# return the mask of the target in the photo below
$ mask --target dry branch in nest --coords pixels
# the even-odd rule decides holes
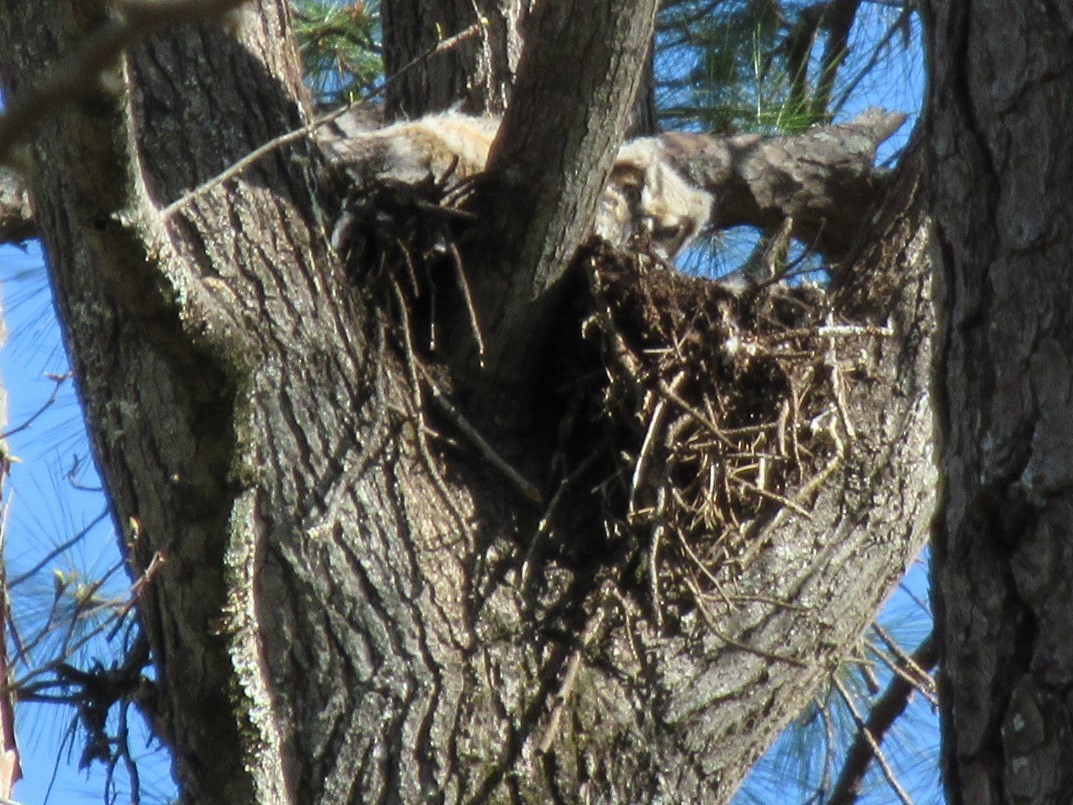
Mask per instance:
[[[765,545],[770,528],[782,517],[809,517],[817,493],[838,466],[855,434],[844,404],[844,387],[867,363],[866,342],[887,334],[884,329],[839,321],[823,288],[812,285],[757,287],[737,295],[718,283],[669,271],[644,254],[627,254],[596,247],[584,255],[593,306],[583,326],[585,339],[597,347],[604,375],[589,402],[590,427],[599,433],[609,472],[596,486],[602,499],[605,530],[611,542],[629,546],[635,580],[643,583],[655,620],[692,609],[697,596],[722,596],[719,577],[745,566]]]
[[[809,517],[818,491],[837,468],[856,436],[845,403],[845,385],[867,368],[870,341],[888,334],[884,329],[840,320],[822,286],[770,284],[735,293],[717,282],[681,275],[642,252],[621,252],[595,242],[582,250],[574,267],[588,291],[566,316],[568,334],[552,361],[561,365],[560,442],[546,490],[537,490],[496,453],[466,418],[461,404],[450,404],[451,416],[439,415],[444,428],[469,444],[524,496],[549,500],[538,534],[541,555],[552,560],[598,562],[628,589],[642,594],[657,623],[694,609],[698,597],[723,596],[719,579],[744,567],[764,548],[771,528],[783,517]],[[453,208],[450,184],[431,182],[421,188],[380,183],[352,198],[336,234],[337,247],[367,272],[358,279],[364,290],[390,284],[390,303],[398,311],[397,340],[416,369],[411,374],[419,406],[445,399],[451,383],[435,360],[437,287],[449,282],[465,289],[465,272],[453,242],[466,218]],[[531,562],[537,546],[524,546]]]

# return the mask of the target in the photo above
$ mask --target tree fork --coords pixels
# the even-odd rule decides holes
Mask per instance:
[[[517,579],[541,512],[497,487],[463,450],[430,442],[394,320],[345,275],[318,225],[305,153],[279,152],[191,202],[170,221],[164,245],[176,255],[163,285],[168,338],[147,339],[128,309],[142,294],[118,301],[108,293],[102,263],[143,279],[157,258],[143,229],[123,228],[127,240],[100,238],[92,211],[129,187],[132,165],[140,166],[152,205],[163,207],[270,139],[302,124],[301,88],[282,3],[265,1],[240,13],[237,38],[208,24],[167,32],[134,49],[128,60],[130,114],[91,99],[42,128],[32,147],[34,200],[99,462],[121,524],[136,524],[141,552],[166,554],[143,614],[160,671],[166,728],[185,798],[199,802],[472,799],[479,791],[530,802],[588,787],[611,801],[646,801],[671,787],[685,800],[722,801],[864,626],[919,544],[931,504],[925,360],[930,342],[926,251],[927,229],[907,180],[898,184],[874,224],[883,237],[859,263],[865,287],[868,269],[888,272],[883,310],[898,334],[873,345],[874,375],[845,395],[858,439],[806,518],[788,511],[754,545],[755,560],[743,571],[728,566],[720,580],[735,606],[721,612],[716,634],[697,616],[665,635],[636,602],[609,592],[576,606],[593,581],[571,565],[547,562],[536,569],[537,597]],[[72,27],[65,3],[43,10],[27,4],[0,18],[7,79],[48,63],[50,38],[74,46],[85,29]],[[576,244],[525,242],[515,302],[554,285]],[[608,125],[597,149],[572,139],[556,167],[600,165],[614,136]],[[551,178],[527,204],[554,205],[598,180]],[[196,348],[207,341],[237,348],[213,367]],[[566,117],[579,127],[596,113],[577,106]],[[600,94],[588,76],[577,80],[594,104]],[[545,233],[585,229],[565,220]],[[228,394],[197,397],[206,384]],[[592,200],[572,202],[582,218]]]

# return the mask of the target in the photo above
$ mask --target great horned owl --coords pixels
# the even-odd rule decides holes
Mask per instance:
[[[440,178],[450,171],[459,178],[467,178],[483,170],[500,121],[490,117],[476,117],[453,113],[444,113],[371,130],[355,130],[344,117],[331,129],[325,130],[322,144],[332,160],[361,178],[391,178],[414,185],[430,176]]]
[[[674,259],[709,222],[714,202],[711,194],[689,182],[670,162],[662,140],[657,137],[630,141],[621,146],[599,206],[594,230],[597,235],[622,248],[641,235],[662,258]],[[356,130],[343,119],[322,135],[321,142],[332,161],[363,179],[388,177],[412,184],[431,176],[438,178],[452,171],[459,179],[473,176],[483,169],[500,121],[495,118],[443,113],[374,130]]]
[[[710,193],[692,184],[672,166],[660,137],[635,139],[623,144],[616,157],[607,187],[603,193],[594,229],[597,234],[616,245],[625,245],[636,235],[643,232],[649,236],[653,247],[666,259],[674,259],[710,221],[714,199]]]

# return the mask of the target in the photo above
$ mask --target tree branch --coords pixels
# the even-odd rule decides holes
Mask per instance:
[[[856,241],[868,213],[884,182],[873,168],[877,146],[890,137],[904,123],[905,115],[872,108],[850,123],[820,127],[795,136],[765,138],[754,134],[719,139],[710,135],[677,133],[663,135],[664,148],[673,165],[684,175],[716,196],[711,222],[718,230],[740,225],[750,225],[776,232],[787,218],[792,219],[792,236],[826,255],[834,264],[843,260]]]
[[[490,322],[486,377],[523,385],[546,340],[547,312],[555,307],[555,287],[590,226],[616,150],[624,134],[654,27],[657,0],[571,0],[540,5],[519,66],[513,97],[494,143],[475,206],[489,224],[469,254],[484,264],[475,283],[474,294],[482,321]],[[472,344],[467,340],[452,349],[463,372],[473,375],[476,364]]]
[[[875,753],[875,747],[881,744],[886,733],[897,718],[904,712],[916,687],[910,678],[919,670],[930,671],[938,662],[938,645],[933,635],[928,635],[908,659],[912,661],[900,663],[905,674],[895,674],[886,690],[873,706],[866,722],[861,725],[856,738],[848,753],[841,773],[828,801],[828,805],[849,805],[856,801],[862,782]]]
[[[849,34],[862,0],[834,0],[825,8],[823,24],[828,33],[813,108],[818,119],[830,120],[833,110],[829,108],[838,71],[849,51],[848,44]]]

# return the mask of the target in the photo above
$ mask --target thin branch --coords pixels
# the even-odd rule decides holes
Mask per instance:
[[[60,653],[55,658],[29,670],[25,675],[10,682],[6,687],[19,693],[21,699],[21,690],[32,689],[31,682],[47,673],[56,673],[63,667],[67,667],[67,660],[92,640],[106,633],[109,627],[127,617],[133,608],[133,598],[141,595],[145,584],[151,581],[150,573],[159,568],[161,562],[151,563],[144,574],[128,588],[125,599],[120,599],[104,602],[91,607],[81,607],[73,617],[90,616],[102,611],[112,611],[100,624],[74,639],[73,628],[68,628],[68,635],[64,638]],[[104,576],[106,578],[122,565],[117,565]]]
[[[6,431],[0,435],[0,440],[6,440],[14,435],[30,428],[36,419],[45,413],[57,400],[60,390],[65,382],[73,376],[73,373],[68,372],[61,375],[50,375],[49,377],[55,384],[50,395],[38,409],[19,425],[10,430]]]
[[[906,653],[886,630],[877,623],[873,623],[872,628],[895,657],[897,662],[892,661],[881,652],[876,652],[892,670],[902,676],[924,695],[933,698],[935,694],[935,684],[930,675],[930,669],[926,669],[918,665],[912,656]]]
[[[91,529],[108,517],[110,511],[106,508],[87,525],[69,539],[57,546],[46,554],[41,560],[28,570],[20,574],[9,582],[8,587],[13,588],[22,583],[40,571],[57,556],[74,546],[86,536]]]
[[[837,73],[849,50],[848,44],[849,34],[855,20],[861,0],[833,0],[825,11],[823,24],[827,31],[827,42],[821,65],[821,69],[814,101],[814,110],[817,115],[825,115],[829,120],[832,112],[829,108]]]
[[[520,575],[522,588],[526,589],[533,576],[534,560],[543,541],[553,530],[553,518],[564,493],[571,485],[584,475],[600,456],[599,450],[595,450],[561,480],[546,507],[522,562]]]
[[[903,805],[913,805],[912,801],[898,782],[896,777],[881,751],[878,742],[871,732],[865,728],[865,723],[852,698],[841,681],[836,676],[833,681],[840,696],[850,711],[855,721],[861,729],[860,733],[880,767],[890,787]],[[851,805],[856,799],[856,793],[850,795],[849,799],[841,800],[833,798],[828,801],[828,805],[838,802],[842,805]],[[836,794],[840,787],[836,786]]]
[[[502,458],[490,444],[447,398],[422,366],[422,375],[431,393],[431,402],[477,449],[483,458],[497,470],[526,498],[536,504],[543,504],[544,498],[538,488]]]
[[[909,802],[908,798],[900,788],[879,752],[879,745],[895,720],[905,710],[916,686],[904,676],[896,675],[891,681],[882,696],[875,702],[866,722],[861,718],[840,683],[836,680],[840,693],[850,708],[858,725],[858,734],[849,751],[839,778],[833,789],[827,805],[850,805],[857,799],[864,777],[873,758],[878,760],[888,781],[903,802]],[[912,654],[907,665],[915,669],[930,671],[938,662],[938,644],[933,635],[929,635]]]
[[[70,539],[59,544],[50,551],[35,565],[24,573],[20,573],[8,583],[8,587],[16,587],[44,568],[47,564],[65,551],[81,542],[93,527],[98,525],[108,514],[108,510],[106,509],[91,520],[87,526],[78,532]]]
[[[458,34],[440,42],[434,47],[402,67],[368,95],[315,118],[307,125],[275,137],[247,154],[220,173],[180,197],[161,210],[162,217],[166,219],[193,200],[239,174],[264,156],[286,145],[310,136],[313,132],[337,119],[381,92],[404,73],[432,56],[446,51],[476,35],[482,29],[482,23],[478,22]]]

